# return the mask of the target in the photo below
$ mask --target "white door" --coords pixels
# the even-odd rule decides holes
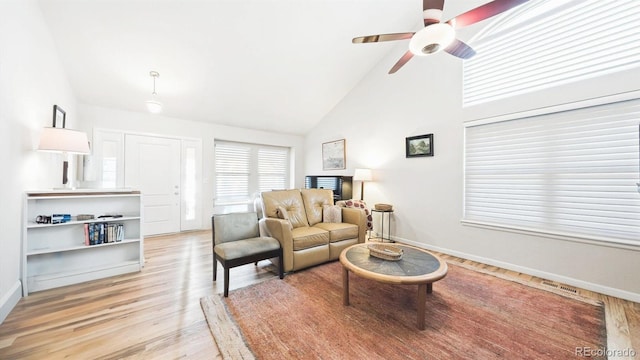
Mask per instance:
[[[144,222],[144,235],[152,235],[179,232],[181,215],[180,206],[181,160],[181,140],[150,136],[132,135],[126,134],[125,139],[125,186],[138,189],[142,192],[143,198]]]

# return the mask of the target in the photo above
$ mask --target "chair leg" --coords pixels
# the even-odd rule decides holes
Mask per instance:
[[[229,268],[225,267],[224,270],[224,297],[228,297],[229,285]]]
[[[217,263],[218,263],[217,259],[214,253],[213,258],[213,281],[216,281],[217,277]]]
[[[283,252],[281,251],[279,255],[279,278],[282,279],[283,279]]]

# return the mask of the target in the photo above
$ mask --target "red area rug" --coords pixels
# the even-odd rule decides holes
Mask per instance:
[[[201,303],[216,342],[225,358],[292,359],[561,359],[581,358],[576,353],[576,348],[602,349],[607,346],[603,304],[560,295],[450,264],[448,276],[434,284],[432,294],[427,295],[426,329],[420,332],[416,326],[417,286],[387,285],[350,274],[350,306],[342,306],[341,264],[334,262],[294,273],[281,280],[277,278],[231,292],[227,299],[217,295],[201,299]]]

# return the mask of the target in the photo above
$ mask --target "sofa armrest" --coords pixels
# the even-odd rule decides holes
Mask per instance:
[[[260,218],[258,223],[259,227],[259,232],[261,237],[273,237],[270,233],[269,229],[267,227],[265,218]]]
[[[358,243],[364,243],[365,241],[367,228],[366,221],[366,215],[363,209],[351,208],[342,208],[342,221],[345,223],[353,224],[358,226]]]
[[[269,234],[280,242],[283,252],[284,271],[286,272],[293,269],[293,238],[291,230],[291,225],[288,220],[273,218],[264,218],[264,223]]]

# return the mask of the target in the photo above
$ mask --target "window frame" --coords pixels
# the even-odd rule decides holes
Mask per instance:
[[[291,158],[292,154],[291,147],[242,142],[216,139],[214,142],[214,208],[221,212],[250,211],[253,209],[253,202],[264,189],[261,189],[260,172],[260,155],[261,150],[266,150],[270,152],[277,151],[282,151],[286,152],[284,163],[283,188],[290,188],[292,170]],[[245,195],[240,195],[232,199],[228,199],[221,197],[218,190],[219,180],[218,171],[219,173],[217,153],[218,146],[232,146],[243,147],[248,150],[247,186]],[[276,173],[269,173],[273,176]]]

